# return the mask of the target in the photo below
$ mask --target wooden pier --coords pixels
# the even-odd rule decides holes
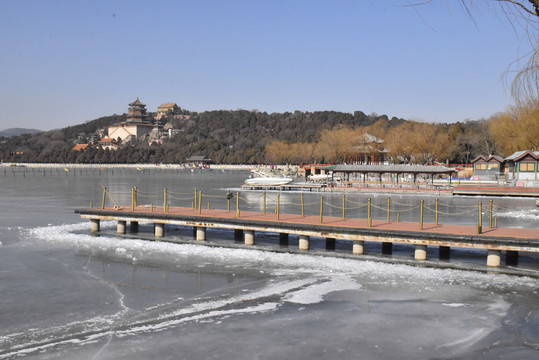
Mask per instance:
[[[307,191],[311,192],[314,191],[319,192],[327,188],[327,184],[317,183],[289,183],[291,184],[279,185],[248,185],[246,184],[241,186],[242,191],[247,190],[276,190],[281,191],[285,190],[300,191],[302,192]]]
[[[245,211],[175,207],[132,206],[95,209],[79,209],[75,211],[83,218],[91,220],[91,232],[100,232],[100,220],[113,220],[118,222],[117,233],[125,233],[128,221],[132,232],[137,232],[139,222],[154,223],[154,234],[157,239],[165,236],[165,225],[193,226],[197,241],[206,241],[206,228],[234,229],[237,235],[241,234],[246,245],[255,245],[255,232],[279,233],[281,242],[288,243],[288,234],[299,235],[299,250],[309,250],[310,237],[324,237],[330,246],[337,239],[347,240],[353,242],[352,253],[359,256],[364,253],[364,242],[382,243],[382,253],[391,254],[392,244],[410,244],[415,246],[414,258],[419,261],[427,259],[427,246],[439,246],[440,259],[448,259],[450,247],[462,248],[483,249],[487,252],[487,267],[499,267],[501,263],[502,251],[506,252],[506,265],[515,265],[518,261],[518,252],[539,253],[539,229],[507,228],[479,228],[475,226],[423,224],[408,222],[393,222],[381,220],[332,217],[275,213],[249,212]]]

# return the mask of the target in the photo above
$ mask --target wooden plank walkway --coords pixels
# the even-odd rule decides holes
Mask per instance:
[[[246,245],[255,245],[255,232],[269,232],[278,233],[287,240],[289,234],[299,235],[299,250],[308,250],[310,237],[323,237],[329,243],[337,239],[353,241],[353,254],[360,255],[364,253],[364,241],[382,243],[382,252],[391,253],[392,244],[397,243],[415,245],[415,260],[426,260],[427,246],[439,246],[440,256],[449,257],[450,247],[481,249],[487,250],[487,266],[500,267],[502,250],[506,252],[506,263],[518,263],[518,252],[526,252],[539,253],[539,229],[513,228],[484,228],[479,235],[477,226],[424,223],[422,230],[419,223],[407,222],[388,222],[384,220],[372,220],[370,227],[367,219],[329,217],[295,214],[279,214],[248,211],[240,211],[239,216],[236,210],[204,209],[196,209],[180,207],[169,207],[167,212],[163,212],[163,207],[136,206],[99,209],[82,209],[74,210],[83,218],[90,219],[92,232],[100,231],[99,221],[104,220],[118,220],[118,233],[125,233],[127,220],[131,223],[131,230],[138,231],[138,222],[154,222],[155,237],[164,237],[166,224],[190,226],[194,228],[197,240],[205,240],[207,228],[233,229],[243,234]]]
[[[360,229],[381,230],[430,233],[439,234],[471,236],[478,236],[477,226],[423,223],[423,230],[420,230],[420,224],[415,222],[390,222],[373,219],[369,228],[367,219],[361,219],[323,216],[321,224],[319,216],[295,214],[280,214],[278,219],[276,213],[267,213],[247,211],[240,211],[240,220],[262,221],[266,223],[299,225],[297,224]],[[483,226],[482,237],[527,239],[539,241],[539,229],[521,228],[490,228]],[[167,215],[176,216],[193,216],[203,218],[238,219],[235,210],[203,209],[199,211],[191,208],[177,207],[169,207]],[[113,211],[123,213],[157,214],[163,215],[163,207],[154,207],[154,212],[150,213],[148,206],[137,206],[133,212],[128,206],[121,209],[108,208],[104,211]]]
[[[448,238],[493,239],[509,239],[528,243],[539,248],[539,229],[521,228],[489,228],[484,226],[481,234],[478,234],[476,226],[462,225],[424,223],[421,231],[419,223],[411,222],[390,222],[373,219],[370,228],[367,219],[344,218],[324,216],[321,224],[319,216],[295,214],[281,214],[246,211],[240,211],[240,217],[238,218],[235,210],[205,209],[196,209],[180,207],[169,207],[168,212],[164,214],[163,207],[153,207],[152,212],[148,206],[137,206],[133,211],[131,207],[97,209],[75,210],[86,218],[94,218],[111,219],[128,218],[133,221],[138,218],[152,221],[165,223],[183,219],[192,223],[201,222],[222,222],[234,225],[251,224],[255,223],[261,226],[276,228],[311,228],[317,231],[337,231],[354,233],[399,235],[404,234],[421,238],[431,237],[434,241],[439,237]]]

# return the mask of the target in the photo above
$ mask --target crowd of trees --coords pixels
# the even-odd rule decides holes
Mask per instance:
[[[435,162],[468,163],[478,155],[498,154],[505,157],[518,150],[539,148],[539,102],[530,102],[524,106],[516,107],[486,120],[460,122],[449,124],[435,124],[411,121],[374,114],[368,115],[358,111],[353,114],[332,111],[271,113],[241,110],[229,111],[224,110],[192,113],[190,117],[175,124],[181,131],[175,136],[159,144],[150,145],[143,141],[129,143],[116,150],[104,150],[98,147],[91,147],[84,151],[71,151],[75,143],[88,140],[97,130],[125,120],[125,114],[104,117],[79,125],[37,134],[28,134],[7,138],[0,138],[0,159],[4,162],[73,163],[181,163],[191,156],[202,155],[218,163],[244,163],[248,164],[265,163],[342,163],[352,161],[354,154],[374,152],[385,150],[390,161],[422,164]],[[384,143],[372,143],[365,134],[373,135],[384,140]]]
[[[103,150],[99,148],[90,148],[84,151],[72,151],[75,142],[87,142],[97,130],[125,120],[125,114],[105,117],[74,126],[33,135],[27,134],[18,137],[4,138],[0,140],[0,160],[5,162],[86,163],[159,163],[181,163],[191,156],[202,155],[218,163],[243,163],[252,164],[265,162],[265,146],[275,139],[291,142],[311,142],[316,139],[319,130],[332,128],[338,125],[354,127],[370,125],[382,119],[392,124],[404,122],[404,119],[388,119],[386,115],[379,116],[374,114],[368,115],[358,111],[353,114],[332,111],[271,113],[241,110],[229,111],[221,110],[198,113],[189,113],[190,118],[177,120],[171,125],[181,130],[178,134],[160,144],[149,145],[142,141],[126,144],[116,151]]]
[[[487,120],[459,122],[451,124],[437,124],[409,121],[394,123],[389,122],[385,119],[378,120],[375,124],[355,127],[341,125],[333,128],[320,130],[314,142],[292,142],[275,139],[266,146],[266,161],[278,163],[345,163],[354,158],[354,154],[362,153],[369,156],[385,150],[388,159],[395,163],[407,163],[426,164],[435,162],[456,163],[469,163],[477,156],[494,154],[506,157],[518,150],[539,150],[539,102],[529,102],[528,104],[510,109]],[[373,135],[384,140],[383,144],[368,140],[364,134]]]

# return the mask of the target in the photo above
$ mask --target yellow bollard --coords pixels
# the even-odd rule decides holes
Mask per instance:
[[[482,232],[482,202],[479,202],[478,205],[478,234],[481,234]]]
[[[372,199],[368,198],[368,227],[371,227],[372,226],[371,209],[371,200]]]
[[[400,213],[397,213],[397,222],[400,222]]]
[[[321,196],[320,199],[320,223],[324,222],[323,221],[323,196]]]
[[[209,211],[210,209],[210,202],[207,203],[208,207],[207,207]]]
[[[493,219],[495,220],[494,225],[495,223],[495,228],[497,228],[497,218]]]
[[[106,195],[106,187],[103,187],[103,194],[102,205],[102,209],[106,208],[105,207]]]
[[[277,220],[279,220],[280,203],[280,196],[278,193],[277,198],[277,203],[276,210]]]
[[[136,186],[134,189],[134,202],[136,208],[138,204],[138,189]]]
[[[198,210],[199,214],[201,214],[201,210],[202,196],[202,191],[199,191],[199,198],[198,203],[199,207]]]
[[[306,216],[305,215],[304,208],[304,200],[303,191],[301,194],[301,205],[302,217]]]
[[[493,201],[492,198],[489,202],[489,227],[492,228],[492,221],[493,205]]]
[[[423,210],[424,200],[421,200],[421,204],[420,219],[420,230],[423,230],[423,217],[424,213]]]
[[[266,213],[266,191],[264,191],[263,194],[263,211],[265,215]]]
[[[239,194],[237,191],[236,196],[236,212],[237,218],[240,218],[240,214],[239,201]]]
[[[164,213],[166,213],[167,207],[166,208],[167,200],[167,188],[164,188],[164,201],[163,205]]]
[[[194,205],[194,209],[196,210],[198,206],[198,190],[196,187],[194,191],[195,191]]]
[[[229,213],[230,211],[230,198],[231,200],[230,190],[227,190],[227,209]]]
[[[132,203],[131,208],[133,212],[135,208],[135,197],[134,192],[135,194],[135,190],[136,189],[132,188]]]
[[[90,209],[93,209],[93,201],[90,201]]]

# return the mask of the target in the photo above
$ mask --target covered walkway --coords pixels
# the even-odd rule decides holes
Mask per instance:
[[[395,183],[399,185],[399,175],[413,175],[413,184],[416,184],[417,175],[422,174],[427,175],[430,179],[432,184],[435,175],[448,175],[448,185],[451,185],[451,176],[455,171],[455,170],[442,166],[414,165],[336,165],[323,168],[327,173],[331,172],[334,174],[341,173],[346,176],[346,181],[349,181],[350,174],[358,174],[362,175],[364,185],[369,174],[378,174],[378,183],[382,184],[382,174],[390,174],[392,179],[395,179]]]

